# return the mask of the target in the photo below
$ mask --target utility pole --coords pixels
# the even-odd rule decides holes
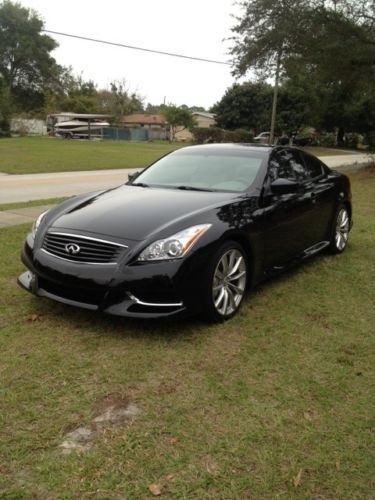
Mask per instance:
[[[279,51],[277,55],[275,78],[275,79],[272,108],[271,124],[270,131],[269,144],[273,144],[274,140],[275,125],[276,117],[277,103],[280,72],[281,60],[281,51]]]

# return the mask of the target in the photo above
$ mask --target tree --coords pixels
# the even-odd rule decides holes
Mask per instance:
[[[276,114],[276,102],[279,78],[283,80],[313,82],[308,85],[315,101],[319,100],[320,122],[322,126],[339,127],[339,138],[348,126],[348,110],[358,111],[357,102],[370,101],[371,108],[375,92],[375,10],[374,3],[367,0],[279,0],[249,0],[242,3],[244,13],[233,30],[235,34],[232,51],[235,75],[243,75],[251,68],[263,76],[275,74],[275,81],[271,131],[275,124]]]
[[[43,94],[47,85],[58,76],[60,69],[51,53],[57,46],[56,42],[50,37],[42,33],[43,27],[43,22],[34,11],[23,7],[19,4],[6,0],[0,7],[0,76],[12,99],[16,108],[24,110],[34,109],[43,105]]]
[[[3,79],[0,78],[0,137],[6,137],[10,136],[10,121],[12,109],[11,98],[10,100],[9,90],[5,84]]]
[[[211,110],[216,116],[217,125],[222,128],[230,130],[234,130],[239,128],[250,129],[255,129],[258,131],[267,130],[269,126],[269,116],[271,108],[272,93],[273,91],[271,85],[262,82],[258,83],[247,82],[242,84],[235,84],[227,90],[221,100],[213,106]]]
[[[276,116],[277,99],[280,76],[285,60],[296,51],[303,33],[307,0],[248,0],[241,3],[243,10],[243,17],[237,18],[238,24],[231,29],[236,34],[233,38],[235,43],[231,51],[233,56],[234,74],[244,76],[251,67],[262,76],[269,76],[273,75],[275,79],[270,132],[270,143],[273,140]]]
[[[115,81],[110,84],[110,89],[103,89],[98,91],[96,96],[97,102],[97,107],[100,112],[109,114],[113,116],[115,122],[119,122],[121,118],[127,115],[143,111],[143,98],[135,92],[130,92],[126,80],[123,79]]]
[[[172,105],[170,105],[163,108],[162,112],[166,119],[169,125],[170,129],[170,141],[173,141],[177,132],[187,129],[191,130],[194,126],[195,122],[191,112],[189,110],[179,107]]]
[[[315,82],[321,108],[321,125],[329,129],[338,128],[338,142],[343,144],[345,131],[360,131],[368,133],[375,128],[373,110],[375,106],[375,16],[375,4],[364,0],[358,0],[354,2],[346,0],[334,1],[316,5],[306,31],[306,44],[301,46],[300,55],[300,60],[290,61],[291,67],[286,70],[292,79],[294,72],[292,63],[296,64],[297,71],[306,73],[306,78]],[[363,106],[364,102],[369,112],[363,114]]]
[[[254,129],[258,132],[268,130],[273,90],[272,86],[263,82],[256,83],[246,82],[242,84],[235,84],[227,90],[222,99],[214,105],[211,111],[215,113],[218,126],[223,128],[232,130],[240,128]],[[285,132],[289,134],[293,131],[305,125],[316,125],[318,118],[318,100],[315,87],[308,81],[297,78],[293,80],[285,80],[279,90],[278,114],[275,123],[275,129],[279,134]]]

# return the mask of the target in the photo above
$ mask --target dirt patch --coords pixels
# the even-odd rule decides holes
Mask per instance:
[[[110,427],[124,425],[133,421],[140,412],[139,408],[126,397],[119,394],[111,394],[99,401],[94,405],[93,418],[89,425],[85,426],[80,426],[70,431],[64,436],[64,440],[59,446],[62,450],[62,454],[69,454],[73,451],[81,453],[86,452],[91,448],[92,442],[104,430]]]
[[[78,452],[85,452],[89,450],[91,446],[90,442],[92,438],[93,431],[88,427],[80,427],[65,435],[65,439],[59,447],[62,448],[62,454],[70,454],[74,450]]]

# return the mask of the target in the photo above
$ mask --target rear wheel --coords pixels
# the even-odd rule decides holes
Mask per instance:
[[[206,276],[205,285],[206,289],[205,293],[206,297],[204,313],[207,318],[212,321],[220,321],[228,319],[235,315],[239,308],[244,296],[246,288],[248,275],[245,253],[241,245],[233,241],[228,241],[219,248],[215,254]]]
[[[346,247],[348,239],[350,227],[350,218],[348,210],[346,206],[341,205],[337,211],[336,216],[334,220],[332,229],[330,245],[330,249],[332,253],[340,253],[344,251]]]

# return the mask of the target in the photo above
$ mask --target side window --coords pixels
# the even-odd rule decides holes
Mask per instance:
[[[321,163],[319,159],[313,156],[303,153],[302,153],[305,164],[310,178],[314,179],[315,178],[321,176],[323,173],[323,168]]]
[[[298,151],[284,149],[275,152],[270,161],[269,168],[269,174],[272,180],[279,178],[283,178],[295,181],[302,182],[308,179],[309,177],[302,159],[300,156]]]

